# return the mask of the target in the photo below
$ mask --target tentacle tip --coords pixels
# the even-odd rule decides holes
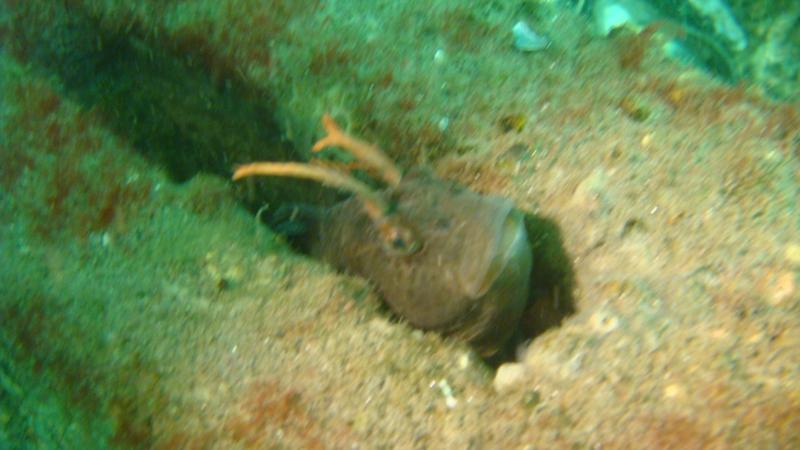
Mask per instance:
[[[329,113],[325,112],[322,116],[321,120],[323,125],[326,129],[331,125],[335,126],[336,124],[335,120],[333,118]]]
[[[327,144],[326,139],[328,138],[322,138],[316,142],[311,148],[312,153],[317,153],[321,151],[327,147]]]
[[[342,130],[340,126],[332,116],[328,113],[324,113],[322,117],[322,123],[324,128],[329,136],[339,135],[343,134]]]
[[[248,176],[248,165],[238,165],[233,168],[233,173],[231,177],[231,180],[236,181],[240,179]]]

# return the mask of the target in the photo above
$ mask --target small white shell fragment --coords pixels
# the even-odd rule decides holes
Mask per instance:
[[[437,383],[441,392],[445,398],[445,403],[448,409],[452,409],[456,407],[458,402],[454,396],[453,391],[446,379],[442,379]]]
[[[466,352],[465,352],[459,356],[458,361],[458,367],[463,370],[469,368],[471,361],[470,354]]]
[[[596,0],[592,9],[596,29],[603,36],[609,35],[614,29],[622,27],[628,28],[638,33],[643,28],[654,21],[659,17],[656,11],[645,0]]]
[[[527,376],[527,370],[526,365],[519,363],[506,363],[501,365],[497,370],[493,383],[495,390],[500,393],[505,392],[519,385]]]
[[[442,132],[446,131],[449,127],[449,118],[445,116],[440,118],[440,119],[437,123],[438,129]]]
[[[784,253],[784,257],[787,262],[793,267],[800,268],[800,242],[796,243],[791,243],[786,246]]]
[[[613,30],[636,22],[629,11],[621,4],[612,3],[602,10],[602,13],[596,13],[597,17],[596,22],[600,32],[603,36],[607,36]]]
[[[551,42],[545,37],[538,34],[530,28],[526,22],[522,21],[518,21],[511,30],[514,37],[514,45],[516,49],[525,52],[537,51],[546,48]]]
[[[445,63],[447,59],[447,55],[443,49],[440,48],[435,51],[433,59],[434,63],[438,65],[441,65]]]

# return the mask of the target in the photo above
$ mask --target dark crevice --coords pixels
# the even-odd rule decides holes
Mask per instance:
[[[575,275],[571,260],[564,247],[562,234],[557,224],[550,219],[532,214],[525,214],[525,226],[529,238],[533,262],[530,279],[530,290],[525,310],[514,334],[503,350],[486,361],[490,367],[496,368],[503,363],[519,359],[518,351],[534,339],[552,328],[559,327],[566,318],[574,314],[576,310],[573,294],[575,287]]]
[[[126,30],[104,28],[101,21],[76,8],[71,8],[48,21],[46,28],[24,14],[31,12],[23,8],[5,33],[11,35],[10,51],[48,76],[55,76],[67,97],[77,102],[142,155],[164,170],[176,182],[185,182],[201,172],[229,178],[235,165],[256,160],[302,160],[303,156],[286,140],[274,116],[274,101],[268,93],[244,81],[232,67],[216,60],[219,67],[208,67],[190,55],[170,50],[170,42],[150,41],[135,26]],[[284,179],[274,179],[257,183],[254,189],[241,189],[242,199],[253,211],[269,202],[272,212],[286,201],[294,203],[329,203],[334,196],[314,184]]]

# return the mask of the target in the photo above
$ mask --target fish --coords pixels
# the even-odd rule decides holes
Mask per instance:
[[[347,151],[378,177],[384,188],[373,188],[343,170],[314,163],[284,162],[256,162],[239,166],[234,171],[233,180],[254,176],[282,176],[312,179],[330,187],[352,193],[351,197],[322,210],[309,233],[309,253],[341,271],[363,277],[373,284],[391,310],[415,328],[439,333],[468,343],[485,359],[499,353],[509,341],[517,327],[528,300],[533,257],[523,215],[508,198],[480,194],[454,182],[441,179],[426,168],[416,167],[402,173],[380,148],[346,133],[327,113],[322,119],[327,134],[313,145],[312,152],[318,152],[329,147],[338,147]]]

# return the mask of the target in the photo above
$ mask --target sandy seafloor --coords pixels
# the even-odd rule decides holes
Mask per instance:
[[[479,2],[315,1],[197,0],[177,1],[3,1],[0,82],[0,449],[77,449],[136,448],[174,449],[305,448],[413,449],[800,448],[800,213],[800,114],[796,104],[771,100],[748,81],[726,86],[703,72],[668,61],[658,49],[670,31],[603,38],[594,35],[586,18],[543,2]],[[422,164],[479,192],[508,197],[537,224],[531,237],[537,274],[524,326],[532,340],[498,370],[483,363],[465,344],[415,330],[391,316],[370,284],[293,250],[284,239],[253,219],[258,206],[298,191],[292,185],[228,182],[232,165],[256,159],[306,159],[324,111],[329,111],[349,130],[381,145],[403,168]],[[522,17],[554,42],[542,52],[520,53],[511,46],[510,28]]]

